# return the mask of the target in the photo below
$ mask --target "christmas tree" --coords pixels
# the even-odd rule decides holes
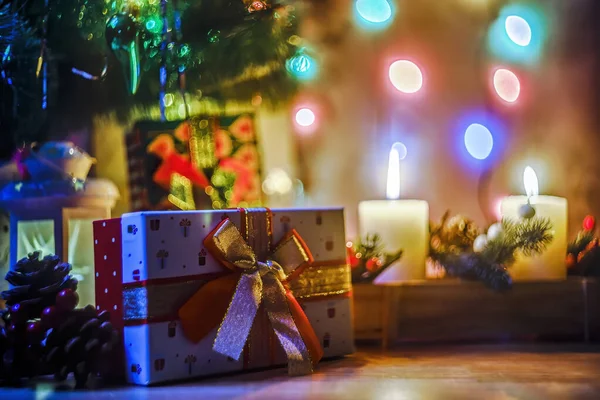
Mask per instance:
[[[93,115],[114,111],[125,118],[133,106],[158,105],[160,99],[165,107],[174,96],[185,101],[207,98],[217,101],[235,101],[248,102],[259,94],[264,101],[275,104],[287,99],[294,91],[295,85],[285,68],[286,62],[296,51],[294,7],[272,0],[109,0],[4,0],[2,4],[0,31],[2,81],[2,121],[13,121],[2,129],[12,131],[15,144],[42,140],[49,129],[60,130],[88,124]]]

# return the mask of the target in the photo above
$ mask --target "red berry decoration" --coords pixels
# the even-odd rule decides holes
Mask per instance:
[[[22,304],[18,303],[16,304],[15,304],[10,308],[10,312],[11,320],[14,324],[18,324],[25,323],[28,319],[27,310]]]
[[[568,254],[566,260],[566,265],[568,269],[572,268],[576,266],[577,262],[576,258],[574,254]]]
[[[56,306],[62,310],[69,311],[74,309],[78,303],[79,297],[77,293],[71,289],[64,289],[57,294],[56,301]]]
[[[596,221],[594,216],[589,215],[585,217],[583,221],[583,229],[586,231],[590,232],[594,230],[595,228]]]
[[[377,271],[380,268],[381,264],[380,260],[376,257],[373,257],[366,262],[366,266],[367,270],[368,271],[372,273]]]
[[[351,268],[356,268],[360,263],[360,259],[359,255],[358,258],[356,252],[350,243],[347,246],[347,261]]]
[[[45,331],[43,327],[41,322],[37,321],[28,324],[27,329],[27,334],[29,342],[33,344],[38,343],[43,339],[45,335]]]
[[[44,327],[49,328],[55,328],[60,324],[62,315],[61,311],[57,307],[51,306],[44,309],[41,315],[41,321]]]

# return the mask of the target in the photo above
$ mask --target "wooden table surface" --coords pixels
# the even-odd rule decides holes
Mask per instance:
[[[430,346],[420,345],[383,352],[378,349],[363,349],[354,356],[322,363],[315,375],[290,379],[282,369],[233,375],[174,385],[148,388],[138,387],[122,387],[83,392],[58,392],[48,383],[38,383],[35,389],[0,389],[0,399],[31,399],[39,400],[62,399],[142,399],[146,400],[223,399],[419,399],[427,400],[444,399],[481,399],[485,400],[542,399],[600,399],[600,346],[562,345],[526,345]]]

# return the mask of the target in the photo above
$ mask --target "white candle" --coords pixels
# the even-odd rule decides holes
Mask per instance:
[[[550,196],[539,196],[537,176],[531,167],[526,167],[524,175],[524,183],[527,196],[511,196],[503,199],[501,206],[502,217],[517,220],[521,217],[518,210],[529,202],[535,210],[535,216],[549,219],[552,225],[551,232],[554,238],[542,254],[529,257],[518,255],[517,260],[508,270],[514,281],[547,280],[565,280],[567,275],[565,260],[567,249],[567,202],[565,198]]]
[[[425,279],[425,265],[429,247],[429,207],[427,201],[415,200],[397,200],[400,196],[400,186],[399,169],[400,159],[398,151],[393,147],[390,153],[387,187],[387,200],[360,202],[359,207],[359,221],[361,238],[369,234],[379,234],[385,247],[386,252],[395,252],[401,249],[403,254],[400,260],[388,268],[376,279],[376,283],[391,283],[404,281]]]

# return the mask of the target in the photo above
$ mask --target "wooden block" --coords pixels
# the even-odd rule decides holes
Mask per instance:
[[[394,338],[401,341],[448,341],[548,337],[563,337],[584,338],[585,324],[585,302],[581,279],[576,278],[560,282],[538,282],[516,283],[511,291],[504,293],[497,293],[476,282],[449,281],[445,280],[428,282],[416,285],[395,287],[397,305],[395,314],[397,333]],[[597,313],[598,309],[590,306],[590,312]],[[591,295],[598,296],[597,289]],[[600,304],[597,297],[594,304]],[[600,325],[599,321],[595,320],[594,324]]]
[[[595,279],[586,279],[587,303],[587,313],[588,317],[587,332],[588,332],[587,339],[593,341],[600,341],[600,283]]]
[[[371,284],[354,284],[353,289],[354,323],[355,338],[358,340],[382,340],[383,328],[384,287],[378,286]]]

